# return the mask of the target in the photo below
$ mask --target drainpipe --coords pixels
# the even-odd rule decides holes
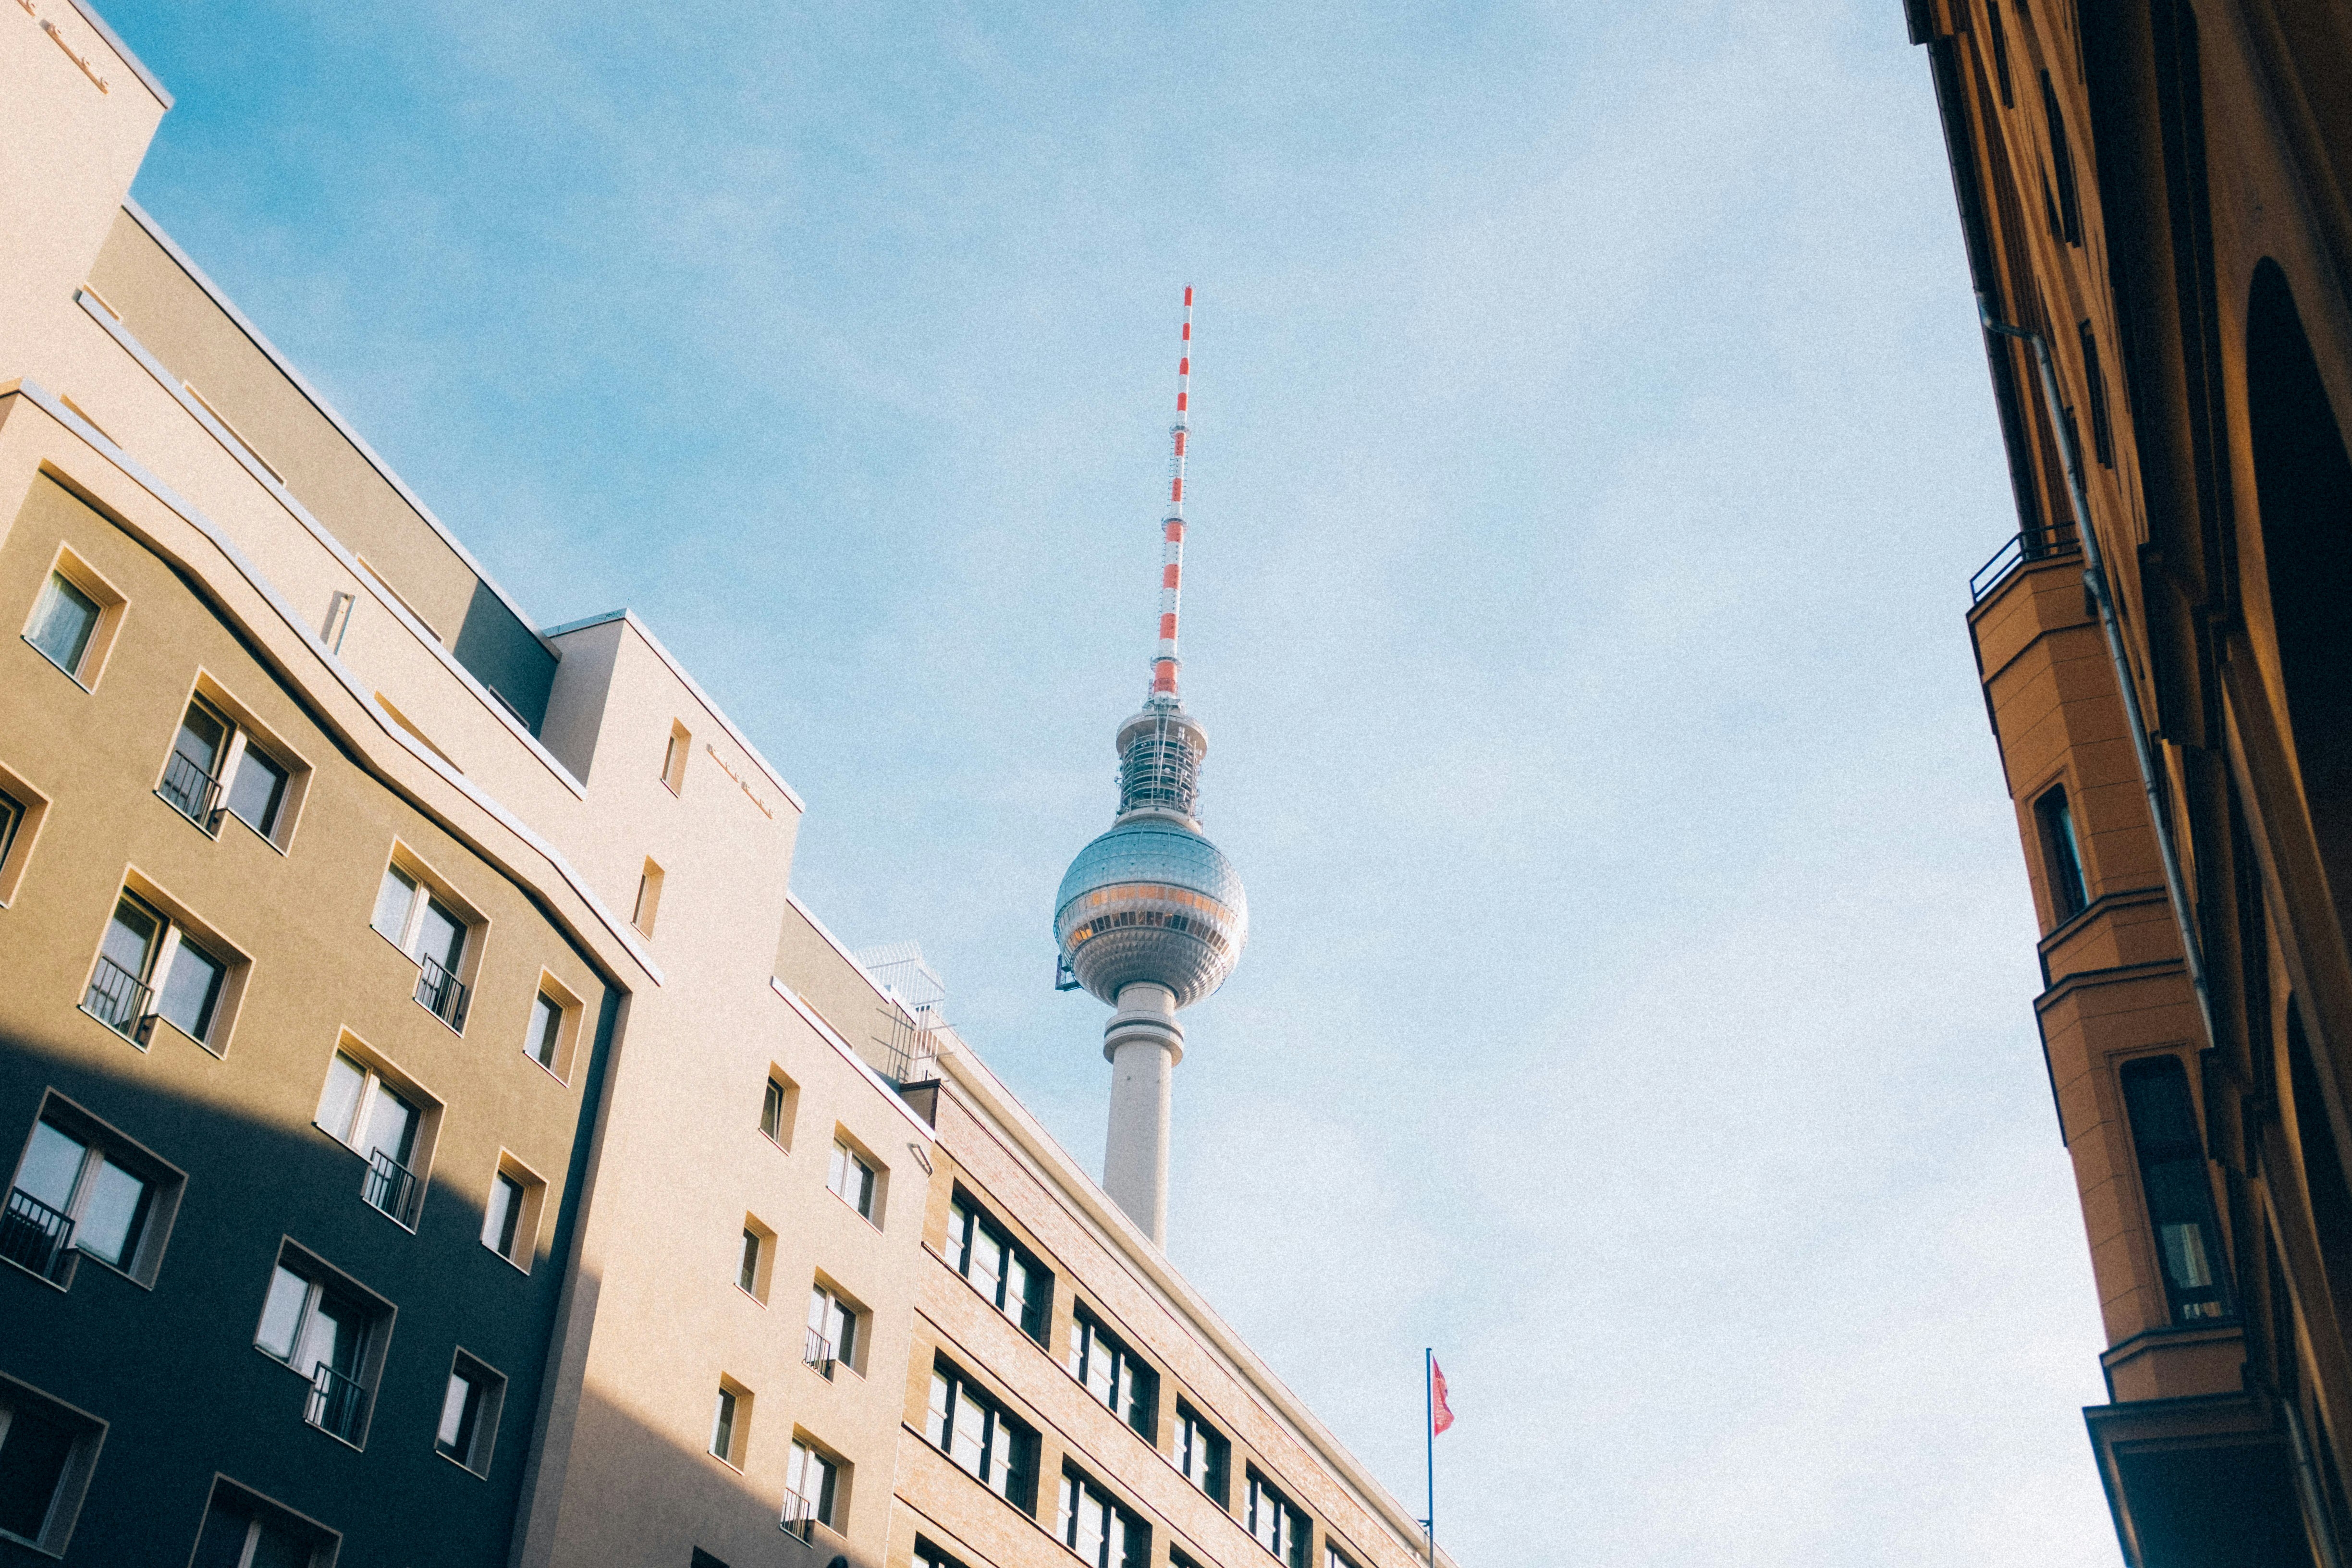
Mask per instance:
[[[2183,946],[2186,966],[2210,1046],[2218,1045],[2199,934],[2192,915],[2169,821],[2159,798],[2156,759],[2147,737],[2135,679],[2130,670],[2096,534],[2091,523],[2076,444],[2066,418],[2050,350],[2042,334],[1997,321],[1984,294],[1977,296],[1980,319],[1986,331],[2030,343],[2035,357],[2055,439],[2060,448],[2069,498],[2084,554],[2083,582],[2097,611],[2125,710],[2130,738],[2154,827],[2169,898]]]
[[[2144,722],[2136,684],[2129,668],[2095,531],[2091,524],[2076,444],[2065,417],[2051,353],[2042,334],[1996,320],[1984,295],[1978,295],[1980,320],[1986,331],[2030,343],[2034,353],[2054,436],[2061,451],[2071,507],[2084,553],[2083,582],[2097,610],[2125,709],[2134,752],[2154,826],[2168,889],[2209,1045],[2218,1046],[2198,931],[2192,919],[2170,824],[2158,797],[2156,762]],[[2338,1568],[2342,1563],[2299,1415],[2291,1400],[2280,1395],[2277,1402],[2290,1442],[2299,1499],[2310,1535],[2316,1543],[2324,1568]]]

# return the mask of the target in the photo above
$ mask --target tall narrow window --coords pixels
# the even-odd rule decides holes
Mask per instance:
[[[790,1147],[790,1087],[786,1081],[772,1071],[764,1085],[760,1121],[761,1131],[768,1138],[782,1147]]]
[[[360,1154],[368,1164],[361,1184],[363,1201],[412,1229],[422,1192],[420,1168],[424,1162],[420,1146],[426,1126],[425,1105],[420,1095],[388,1082],[378,1068],[341,1049],[333,1054],[314,1121],[317,1126]]]
[[[220,774],[233,729],[229,722],[199,698],[190,701],[174,739],[157,794],[183,815],[207,831],[212,831],[222,786]]]
[[[795,1436],[788,1458],[782,1526],[805,1540],[811,1525],[821,1524],[838,1531],[843,1524],[839,1517],[840,1462],[805,1439]]]
[[[958,1190],[951,1206],[946,1250],[947,1261],[996,1307],[1040,1343],[1045,1342],[1053,1277],[968,1195]]]
[[[2227,1316],[2227,1304],[2220,1275],[2219,1237],[2201,1138],[2185,1068],[2178,1057],[2137,1059],[2122,1066],[2121,1079],[2149,1220],[2154,1232],[2172,1320],[2177,1322],[2200,1321]]]
[[[2055,786],[2037,799],[2034,808],[2057,923],[2062,924],[2082,913],[2088,907],[2089,897],[2077,834],[2064,786]]]
[[[644,935],[650,937],[654,932],[665,875],[661,867],[648,857],[644,863],[631,921]]]
[[[415,999],[455,1030],[464,1031],[469,989],[458,979],[470,927],[466,917],[395,861],[387,865],[371,925],[420,966]]]
[[[683,725],[674,722],[666,748],[660,776],[666,786],[675,795],[682,795],[692,737]]]
[[[227,793],[227,809],[265,838],[275,841],[289,790],[291,770],[254,745],[248,738]]]
[[[2003,108],[2013,108],[2013,98],[2010,70],[2006,33],[2000,8],[2000,0],[1986,0],[1992,56],[2000,101]]]
[[[204,1044],[210,1038],[229,965],[183,931],[178,939],[162,984],[155,1011],[191,1038]]]
[[[263,1352],[285,1363],[312,1384],[303,1419],[356,1447],[365,1432],[373,1366],[382,1357],[371,1355],[377,1326],[387,1315],[382,1307],[334,1281],[316,1262],[289,1251],[283,1253],[271,1279],[255,1342]]]
[[[488,1474],[505,1386],[504,1377],[461,1350],[454,1357],[435,1441],[436,1451],[477,1474]]]
[[[26,815],[24,804],[4,790],[0,790],[0,868],[5,868],[14,848],[17,833]]]
[[[830,1376],[832,1366],[845,1363],[856,1368],[861,1315],[859,1309],[820,1280],[813,1285],[808,1311],[805,1359]]]
[[[2075,169],[2066,129],[2050,73],[2040,72],[2040,84],[2048,125],[2056,186],[2056,204],[2061,236],[2069,246],[2080,246],[2084,240]]]
[[[749,1390],[730,1378],[722,1377],[715,1404],[709,1450],[712,1456],[739,1469],[744,1466],[747,1452],[750,1418],[753,1397]]]
[[[494,1177],[481,1238],[484,1244],[502,1258],[512,1257],[524,1204],[524,1187],[521,1181],[501,1170]]]
[[[63,1487],[81,1431],[45,1409],[0,1403],[0,1537],[42,1545],[54,1501]]]
[[[151,965],[165,925],[161,916],[127,892],[121,896],[101,940],[100,951],[81,1008],[123,1035],[131,1035],[149,1010],[152,995],[148,984]]]
[[[555,1070],[564,1016],[563,1006],[541,990],[534,995],[526,1047],[528,1052],[539,1065],[551,1071]]]
[[[2090,321],[2085,319],[2077,325],[2090,415],[2095,455],[2099,464],[2110,468],[2114,466],[2113,435],[2106,391],[2096,337]]]
[[[1254,1470],[1249,1471],[1244,1525],[1261,1546],[1291,1568],[1307,1568],[1310,1530],[1307,1519],[1278,1489]]]
[[[51,572],[38,597],[24,637],[57,667],[79,681],[83,680],[84,666],[101,613],[96,599],[59,572]]]

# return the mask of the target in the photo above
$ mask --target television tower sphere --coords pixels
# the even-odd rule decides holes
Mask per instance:
[[[1136,802],[1130,766],[1122,766],[1122,810],[1114,826],[1082,847],[1061,881],[1055,902],[1055,936],[1075,978],[1091,995],[1117,1006],[1123,988],[1143,983],[1163,987],[1180,1010],[1213,993],[1234,969],[1246,940],[1248,917],[1244,886],[1227,858],[1200,830],[1188,811],[1190,790],[1168,803]],[[1156,711],[1150,707],[1121,730],[1123,763],[1134,751],[1180,748],[1195,766],[1206,745],[1198,722],[1171,704]],[[1160,742],[1159,731],[1191,731]]]

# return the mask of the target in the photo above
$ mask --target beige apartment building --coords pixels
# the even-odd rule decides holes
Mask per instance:
[[[635,616],[620,612],[541,628],[128,194],[170,96],[82,0],[0,5],[0,614],[16,633],[0,657],[0,1562],[408,1568],[414,1564],[873,1565],[1398,1568],[1427,1558],[1419,1526],[1275,1378],[954,1032],[856,959],[789,889],[802,800]]]

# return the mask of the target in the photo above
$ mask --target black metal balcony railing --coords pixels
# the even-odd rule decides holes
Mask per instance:
[[[428,957],[420,960],[420,975],[415,999],[454,1029],[462,1031],[467,1003],[467,988],[438,963]]]
[[[814,1328],[806,1330],[804,1343],[804,1362],[829,1380],[833,1377],[837,1363],[836,1348],[830,1340]]]
[[[222,787],[219,780],[184,753],[174,750],[156,794],[206,832],[212,831]]]
[[[346,1441],[356,1444],[365,1414],[365,1390],[360,1383],[323,1362],[317,1363],[305,1408],[304,1421]]]
[[[98,961],[80,1008],[125,1037],[135,1037],[138,1025],[148,1011],[152,992],[138,976],[103,955]]]
[[[60,1211],[19,1189],[12,1191],[0,1219],[0,1256],[53,1282],[59,1282],[71,1256],[73,1222]]]
[[[781,1529],[804,1542],[812,1540],[816,1517],[814,1501],[788,1489],[783,1498]]]
[[[2079,539],[2072,526],[2025,529],[2007,542],[1970,579],[1971,604],[1981,602],[2020,568],[2041,561],[2070,557],[2080,553]]]
[[[415,1173],[381,1150],[372,1152],[368,1170],[363,1178],[362,1191],[363,1200],[404,1226],[414,1226],[413,1206],[420,1186]]]

